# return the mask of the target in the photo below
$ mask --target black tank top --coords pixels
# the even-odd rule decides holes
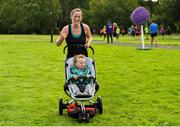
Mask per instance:
[[[81,28],[81,32],[79,37],[77,37],[73,36],[72,31],[71,25],[68,25],[68,35],[66,39],[66,42],[68,47],[68,51],[67,58],[73,57],[75,55],[82,54],[86,56],[88,56],[87,50],[84,46],[85,43],[86,45],[86,37],[83,25],[81,24],[80,23]]]

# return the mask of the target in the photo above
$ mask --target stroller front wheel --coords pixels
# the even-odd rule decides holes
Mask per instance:
[[[79,113],[78,118],[78,120],[80,123],[84,121],[88,123],[90,119],[90,117],[89,113]]]
[[[97,107],[98,109],[100,114],[104,113],[103,112],[103,109],[102,100],[100,96],[97,98]]]
[[[62,115],[63,115],[63,106],[64,108],[63,103],[63,99],[61,97],[59,100],[59,114]]]

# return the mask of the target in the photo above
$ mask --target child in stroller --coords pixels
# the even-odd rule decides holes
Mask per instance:
[[[67,95],[72,98],[71,100],[67,100],[67,102],[63,104],[63,100],[61,96],[59,102],[59,114],[63,116],[63,109],[67,109],[68,115],[72,117],[78,118],[79,122],[80,122],[84,121],[89,122],[89,118],[95,116],[98,108],[99,113],[102,114],[102,101],[100,95],[97,99],[97,101],[92,100],[99,87],[99,86],[96,80],[95,63],[96,62],[92,60],[88,57],[83,56],[85,55],[77,55],[77,56],[69,58],[65,60],[65,74],[66,78],[64,88],[64,90]],[[90,48],[93,52],[93,56],[94,54],[94,50],[91,46]],[[66,46],[64,49],[64,54],[65,52]]]
[[[70,69],[70,75],[69,77],[73,79],[71,87],[72,87],[72,89],[73,93],[77,95],[77,96],[80,95],[90,95],[94,94],[93,92],[95,91],[94,88],[95,90],[94,86],[93,81],[90,81],[94,78],[91,77],[91,72],[87,65],[85,65],[85,56],[81,54],[77,55],[75,55],[74,58],[73,63],[74,61],[74,67],[73,65]]]

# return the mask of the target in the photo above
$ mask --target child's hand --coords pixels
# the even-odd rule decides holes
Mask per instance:
[[[76,75],[74,75],[74,79],[77,80],[78,78],[78,76]]]
[[[86,75],[87,79],[88,78],[92,75],[87,74],[89,75]]]

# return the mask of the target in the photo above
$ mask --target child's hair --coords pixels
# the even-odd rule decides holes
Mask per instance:
[[[81,58],[85,59],[85,56],[81,54],[77,55],[75,55],[73,61],[75,65],[77,61],[77,59],[81,59]]]

